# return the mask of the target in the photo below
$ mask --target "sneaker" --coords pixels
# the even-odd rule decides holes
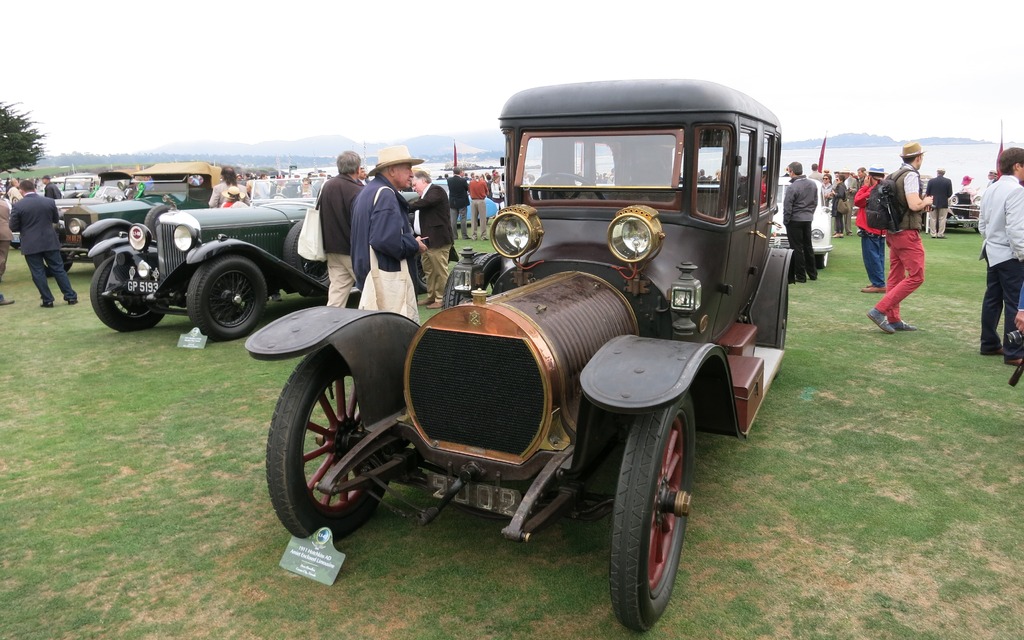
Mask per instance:
[[[882,331],[888,334],[894,334],[895,330],[892,325],[888,322],[886,316],[881,312],[875,308],[873,308],[867,313],[867,317],[873,321]]]
[[[914,326],[901,320],[896,322],[890,323],[890,325],[894,330],[899,331],[914,331],[919,330]]]
[[[7,299],[0,295],[0,306],[10,305],[15,303],[15,300],[11,299]]]

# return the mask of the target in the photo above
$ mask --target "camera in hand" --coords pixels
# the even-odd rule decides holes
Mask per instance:
[[[1024,335],[1018,330],[1014,330],[1014,331],[1007,333],[1005,337],[1008,342],[1014,345],[1021,346],[1024,342]]]

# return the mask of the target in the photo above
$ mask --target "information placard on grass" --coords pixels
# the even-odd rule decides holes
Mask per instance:
[[[333,584],[346,557],[344,553],[337,550],[333,547],[331,530],[326,527],[318,529],[310,538],[302,538],[292,537],[280,561],[280,566],[285,569],[329,586]]]
[[[201,333],[198,327],[195,327],[188,333],[180,335],[177,346],[181,348],[204,349],[207,343],[207,336]]]

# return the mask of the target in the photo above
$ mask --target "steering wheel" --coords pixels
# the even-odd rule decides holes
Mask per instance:
[[[571,186],[582,186],[580,187],[592,186],[596,187],[596,185],[588,185],[585,177],[573,173],[553,172],[540,175],[533,184],[535,186],[570,186],[561,183],[560,180],[571,180]],[[580,197],[580,191],[552,192],[554,193],[560,193],[562,198],[567,199],[574,199]],[[597,199],[604,199],[604,195],[595,191]]]

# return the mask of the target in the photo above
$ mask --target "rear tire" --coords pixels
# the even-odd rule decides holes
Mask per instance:
[[[285,239],[282,256],[284,261],[291,266],[299,270],[320,283],[325,287],[329,287],[329,279],[326,261],[315,261],[306,259],[298,253],[298,244],[304,221],[298,221],[289,231]]]

